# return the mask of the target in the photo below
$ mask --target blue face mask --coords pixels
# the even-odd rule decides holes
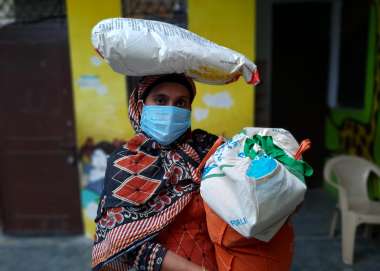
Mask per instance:
[[[143,107],[141,119],[141,128],[147,135],[151,137],[159,143],[163,145],[169,145],[185,133],[190,126],[191,122],[191,112],[190,110],[172,106],[144,105]]]

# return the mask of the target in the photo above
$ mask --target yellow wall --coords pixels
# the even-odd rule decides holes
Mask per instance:
[[[102,1],[98,0],[66,0],[68,21],[75,114],[78,146],[82,146],[87,137],[92,137],[96,143],[103,140],[111,142],[114,138],[127,140],[134,133],[128,121],[125,77],[114,72],[111,68],[97,56],[91,45],[90,33],[93,26],[102,19],[121,16],[121,0]],[[190,30],[215,42],[245,54],[249,59],[253,59],[255,28],[254,22],[255,14],[255,0],[241,0],[237,1],[225,0],[188,0],[188,18]],[[246,84],[242,78],[237,82],[227,85],[212,86],[203,84],[197,84],[198,94],[193,106],[193,113],[192,128],[201,128],[214,133],[231,136],[243,127],[253,125],[253,116],[254,94],[252,86]],[[95,230],[94,219],[99,198],[99,193],[93,189],[95,184],[99,184],[101,180],[92,178],[91,172],[98,170],[93,164],[90,156],[80,162],[82,210],[86,237],[92,237]]]
[[[76,126],[78,146],[81,146],[88,136],[93,137],[96,142],[102,140],[112,141],[114,138],[125,139],[131,136],[133,132],[129,124],[127,112],[127,103],[125,79],[124,77],[112,71],[109,66],[96,55],[91,43],[91,30],[94,25],[102,19],[112,17],[121,17],[121,0],[115,0],[104,1],[96,0],[67,0],[67,8],[71,61],[72,78],[73,84]]]
[[[206,0],[202,1],[198,0],[188,0],[188,29],[212,41],[242,53],[252,60],[254,59],[255,45],[255,0]],[[253,126],[254,122],[254,94],[252,86],[246,84],[241,77],[237,82],[222,86],[214,86],[197,83],[197,89],[198,93],[193,106],[193,113],[192,128],[200,128],[216,134],[223,134],[227,136],[231,136],[237,132],[243,127],[248,126]],[[223,107],[216,107],[214,104],[222,100]]]
[[[92,137],[96,143],[105,140],[110,142],[114,139],[128,139],[134,132],[130,126],[127,111],[127,102],[125,78],[111,70],[109,66],[96,55],[91,43],[91,29],[96,23],[105,18],[121,16],[121,0],[102,1],[98,0],[66,0],[71,58],[71,65],[77,139],[77,144],[80,148],[88,137]],[[91,164],[91,157],[86,157],[79,164],[80,170],[82,210],[85,235],[91,238],[95,231],[94,219],[100,194],[89,187],[101,181],[91,179],[91,171],[98,169]]]

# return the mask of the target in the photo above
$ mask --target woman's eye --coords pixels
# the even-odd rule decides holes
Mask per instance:
[[[187,106],[187,102],[184,100],[181,100],[177,101],[176,105],[177,107],[186,108]]]
[[[166,103],[166,99],[162,97],[158,97],[155,99],[155,103],[158,105],[165,105]]]

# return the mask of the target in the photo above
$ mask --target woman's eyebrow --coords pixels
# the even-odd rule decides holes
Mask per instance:
[[[153,96],[156,97],[169,97],[167,94],[163,93],[154,93]]]
[[[180,99],[190,99],[190,97],[186,96],[180,96],[176,98]]]
[[[153,96],[155,98],[159,97],[164,98],[171,98],[171,96],[167,94],[158,92],[159,93],[154,93]],[[183,95],[184,96],[172,97],[177,100],[179,99],[183,99],[190,100],[190,97]]]

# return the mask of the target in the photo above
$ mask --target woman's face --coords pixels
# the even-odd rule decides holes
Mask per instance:
[[[184,86],[178,83],[170,82],[166,82],[168,83],[163,83],[159,84],[152,89],[148,95],[145,100],[145,105],[155,105],[170,106],[174,106],[182,108],[191,110],[191,98],[190,91]]]

